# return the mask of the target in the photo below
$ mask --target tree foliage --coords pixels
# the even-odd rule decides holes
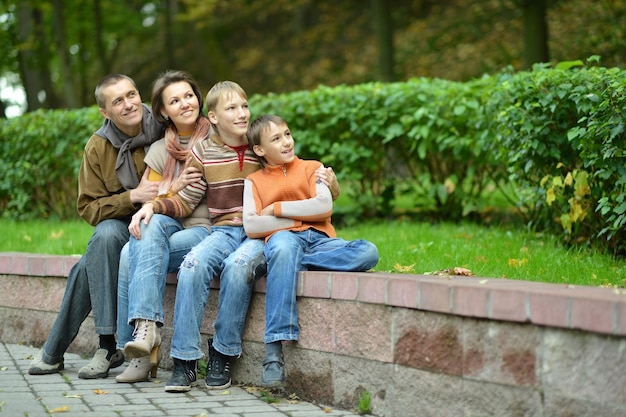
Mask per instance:
[[[313,89],[320,85],[350,85],[379,80],[406,80],[418,76],[464,81],[511,66],[517,70],[529,67],[524,58],[524,6],[528,0],[485,0],[468,2],[463,0],[347,0],[339,2],[328,0],[233,0],[226,2],[214,0],[19,0],[6,0],[0,6],[0,75],[20,74],[16,83],[27,90],[29,109],[79,107],[93,104],[93,87],[102,76],[111,72],[124,72],[135,78],[145,98],[149,98],[151,82],[165,69],[183,69],[192,73],[205,91],[217,80],[232,79],[239,82],[250,93],[282,92]],[[545,0],[549,58],[554,62],[600,55],[605,66],[625,67],[624,30],[626,26],[626,3],[612,0]],[[382,12],[388,13],[392,33],[384,33],[386,21],[379,19]],[[392,38],[393,51],[381,51],[381,44],[389,48],[388,36]],[[381,4],[385,9],[374,14]]]

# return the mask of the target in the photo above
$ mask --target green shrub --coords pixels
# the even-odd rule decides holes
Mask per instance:
[[[498,75],[499,82],[488,104],[489,112],[494,115],[492,126],[497,138],[494,149],[496,157],[507,164],[510,181],[516,185],[517,196],[515,202],[526,221],[542,230],[555,230],[555,226],[560,226],[566,240],[574,242],[600,240],[614,252],[624,252],[626,248],[626,162],[624,151],[626,136],[624,129],[626,101],[625,90],[626,72],[616,68],[610,69],[593,66],[598,59],[592,56],[586,66],[580,61],[563,63],[552,68],[546,65],[536,65],[531,72],[514,73],[506,71]]]
[[[86,141],[102,122],[102,118],[96,107],[87,109],[44,111],[40,110],[0,122],[0,170],[2,174],[0,181],[0,205],[3,217],[15,219],[56,217],[61,218],[76,217],[77,175]]]
[[[312,91],[252,97],[252,107],[257,115],[263,113],[277,113],[287,121],[294,134],[299,155],[308,159],[317,159],[334,168],[346,192],[357,207],[351,207],[353,218],[393,215],[394,202],[399,195],[408,194],[415,202],[414,211],[434,213],[441,219],[458,219],[483,208],[487,183],[500,182],[504,177],[504,171],[484,145],[494,137],[485,127],[482,110],[492,79],[486,77],[470,83],[460,83],[444,80],[414,79],[404,83],[370,83],[353,86],[321,87]]]
[[[319,87],[314,90],[251,96],[250,101],[254,114],[275,113],[286,119],[294,134],[299,157],[319,160],[335,169],[342,187],[342,196],[335,212],[335,220],[350,224],[366,218],[393,217],[407,213],[440,220],[481,219],[496,195],[504,197],[526,225],[536,230],[561,233],[566,242],[589,242],[618,253],[626,253],[626,175],[625,148],[626,70],[597,67],[598,57],[591,57],[586,64],[581,61],[535,65],[532,71],[516,72],[508,68],[499,73],[462,83],[438,79],[419,78],[399,83],[367,83],[353,86]],[[75,218],[76,178],[84,144],[103,119],[95,109],[40,111],[0,122],[1,151],[0,208],[6,218]]]

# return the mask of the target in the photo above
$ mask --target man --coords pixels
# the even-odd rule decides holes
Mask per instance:
[[[99,347],[91,361],[79,371],[78,376],[85,379],[106,378],[110,369],[119,366],[124,362],[123,352],[116,349],[115,335],[116,327],[118,270],[121,249],[129,239],[128,226],[132,215],[144,202],[156,198],[158,183],[149,181],[144,158],[147,147],[162,136],[162,127],[153,117],[149,108],[143,104],[135,82],[127,75],[115,74],[104,77],[95,89],[96,101],[105,120],[102,126],[91,137],[86,145],[79,173],[77,206],[79,214],[95,228],[85,253],[70,272],[59,313],[46,342],[40,352],[30,365],[29,374],[36,375],[56,373],[64,369],[63,355],[76,336],[83,322],[92,309],[96,332],[99,336]]]

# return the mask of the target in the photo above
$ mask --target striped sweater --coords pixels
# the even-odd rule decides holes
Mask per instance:
[[[252,151],[245,145],[236,148],[230,147],[221,142],[217,136],[203,140],[192,149],[190,166],[199,167],[204,173],[203,180],[190,184],[173,197],[149,201],[153,204],[154,212],[180,218],[188,216],[201,201],[205,194],[211,222],[215,226],[242,226],[243,195],[244,181],[247,176],[260,168],[260,164]]]

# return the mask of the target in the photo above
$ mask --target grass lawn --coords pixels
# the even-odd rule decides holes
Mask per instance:
[[[472,224],[436,224],[402,221],[380,221],[337,229],[338,235],[346,239],[367,239],[379,246],[380,262],[373,270],[380,272],[428,274],[436,274],[459,267],[469,269],[474,276],[489,278],[502,278],[578,285],[626,287],[626,260],[616,258],[585,248],[567,248],[560,245],[557,238],[549,235],[536,234],[517,228],[489,227]],[[66,255],[83,253],[93,230],[85,221],[36,221],[16,222],[1,220],[3,238],[0,242],[0,252],[22,252]]]

